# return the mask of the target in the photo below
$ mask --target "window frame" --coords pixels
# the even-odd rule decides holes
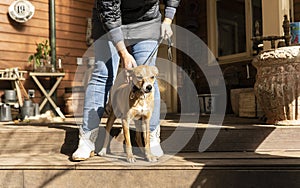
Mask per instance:
[[[208,31],[208,46],[217,59],[219,63],[220,64],[233,63],[235,62],[251,60],[253,58],[252,54],[253,52],[252,47],[252,43],[251,39],[252,35],[252,1],[250,0],[245,0],[245,17],[246,29],[245,27],[246,32],[245,37],[246,35],[246,51],[244,52],[230,55],[222,56],[219,57],[218,52],[218,42],[217,11],[217,5],[216,0],[207,0],[207,8],[208,12],[207,19],[208,27],[207,25]],[[213,63],[208,63],[211,64]]]

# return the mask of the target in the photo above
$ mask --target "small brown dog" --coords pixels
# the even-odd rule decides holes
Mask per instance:
[[[131,120],[142,120],[142,124],[139,128],[136,122],[136,141],[139,147],[143,147],[141,136],[140,127],[143,132],[145,147],[144,151],[146,157],[149,162],[153,162],[157,161],[157,158],[151,154],[150,147],[150,120],[154,106],[154,83],[158,74],[158,69],[154,66],[142,65],[130,70],[131,79],[128,84],[124,84],[117,88],[111,94],[110,100],[107,107],[109,112],[109,117],[106,124],[106,134],[104,144],[102,150],[98,154],[102,156],[106,155],[110,132],[114,122],[117,117],[121,118],[122,124],[125,140],[127,157],[127,161],[131,163],[137,162],[132,152],[132,147],[130,139],[130,134],[129,127]]]

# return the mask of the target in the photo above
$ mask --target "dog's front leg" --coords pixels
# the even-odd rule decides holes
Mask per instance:
[[[130,137],[129,122],[131,121],[128,119],[124,119],[126,118],[122,119],[122,124],[124,133],[126,149],[127,156],[127,160],[129,163],[133,163],[137,161],[136,160],[132,152],[132,147]]]
[[[137,145],[143,154],[144,152],[145,154],[143,142],[141,134],[142,134],[143,130],[146,130],[141,126],[143,126],[143,122],[141,120],[137,120],[135,121],[136,131],[136,136],[135,140],[137,144]]]
[[[145,155],[148,161],[151,162],[156,162],[158,160],[157,157],[156,157],[151,153],[150,146],[150,118],[148,118],[144,120],[144,124],[143,129],[145,145]]]
[[[107,153],[107,147],[109,143],[110,133],[112,127],[114,122],[116,119],[116,117],[113,112],[112,112],[109,117],[106,124],[106,131],[105,138],[103,146],[101,150],[98,154],[100,156],[105,156]]]

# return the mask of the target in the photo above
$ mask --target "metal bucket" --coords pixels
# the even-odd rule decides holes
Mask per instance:
[[[31,116],[34,116],[34,108],[33,104],[31,100],[24,100],[24,103],[22,108],[21,109],[21,116],[23,120],[26,116],[28,117]]]
[[[0,107],[0,121],[12,121],[11,109],[10,105],[6,104],[2,104]]]
[[[17,101],[16,92],[15,90],[4,90],[4,99],[5,103],[15,102]]]

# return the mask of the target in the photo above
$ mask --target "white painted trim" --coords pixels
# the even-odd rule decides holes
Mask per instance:
[[[208,41],[208,46],[213,54],[217,57],[217,45],[218,41],[217,28],[217,14],[215,10],[216,6],[216,1],[214,0],[207,0],[207,19],[208,27],[207,25]]]
[[[216,0],[207,0],[207,19],[208,27],[207,25],[208,31],[208,46],[219,62],[219,64],[222,64],[240,61],[247,60],[252,58],[252,43],[251,39],[252,35],[252,11],[251,0],[245,0],[245,14],[246,34],[246,50],[245,52],[231,55],[223,56],[218,57],[218,34],[217,19],[216,4]],[[208,64],[214,63],[213,62],[213,61],[209,61]]]
[[[246,14],[246,51],[247,57],[251,57],[253,53],[252,45],[253,43],[251,39],[253,37],[252,30],[253,26],[252,25],[253,21],[252,8],[252,1],[250,0],[246,0],[245,12]]]
[[[290,9],[290,16],[289,14],[290,18],[290,21],[293,22],[294,22],[294,5],[293,0],[291,0],[289,1]]]
[[[173,89],[171,93],[171,112],[174,113],[174,112],[177,113],[179,111],[178,106],[178,98],[177,93],[176,91],[175,93]],[[178,88],[177,75],[177,66],[173,66],[172,66],[170,71],[171,73],[170,77],[171,77],[172,86],[175,88]],[[177,48],[172,48],[172,62],[176,64],[177,65],[177,55],[176,57],[177,52]],[[173,27],[173,34],[174,40],[172,42],[174,47],[175,45],[176,47],[176,35],[177,37],[176,31],[176,27]],[[176,16],[177,18],[176,14],[173,20],[173,24],[176,25]]]
[[[289,18],[290,1],[284,0],[262,0],[262,8],[263,28],[263,36],[283,36],[284,34],[282,25],[283,23],[285,13],[287,16],[288,14],[288,20]],[[270,49],[272,47],[271,46],[270,42],[264,42],[264,50]]]

